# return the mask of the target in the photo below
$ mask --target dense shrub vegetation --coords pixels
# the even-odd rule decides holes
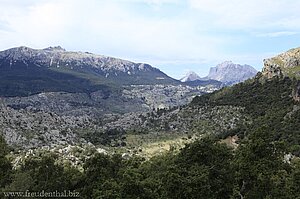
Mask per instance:
[[[101,154],[97,154],[85,162],[83,173],[70,167],[65,168],[55,163],[55,157],[45,156],[29,159],[19,168],[13,171],[7,159],[2,155],[0,159],[1,191],[39,191],[44,190],[49,192],[54,191],[75,190],[80,193],[80,198],[150,198],[167,198],[206,199],[241,198],[241,196],[245,198],[297,198],[300,193],[299,187],[300,175],[300,159],[294,159],[290,164],[282,160],[285,152],[285,145],[281,142],[273,142],[269,133],[262,129],[254,133],[235,151],[213,138],[205,138],[188,145],[177,154],[169,153],[146,161],[137,157],[125,159],[118,155],[110,156]]]
[[[206,104],[215,105],[231,105],[245,107],[245,112],[251,116],[254,122],[246,126],[240,126],[232,131],[226,132],[220,137],[224,137],[227,135],[238,135],[242,138],[258,130],[262,127],[265,127],[274,141],[278,141],[280,140],[286,142],[294,154],[300,154],[300,113],[299,102],[293,101],[292,94],[298,80],[286,78],[275,78],[263,82],[257,78],[244,83],[239,84],[232,87],[226,88],[211,94],[195,98],[191,105],[194,106],[202,106]]]

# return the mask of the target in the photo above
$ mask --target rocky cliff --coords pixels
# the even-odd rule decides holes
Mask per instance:
[[[300,79],[300,48],[294,48],[284,53],[280,54],[277,56],[267,59],[264,60],[264,67],[262,71],[262,74],[264,77],[271,78],[275,76],[285,76],[294,77],[298,79]]]
[[[230,61],[226,61],[214,67],[211,67],[209,74],[206,78],[207,79],[211,79],[215,80],[220,81],[226,84],[233,84],[241,82],[246,80],[247,79],[254,77],[257,73],[256,69],[249,65],[244,65],[236,64]]]

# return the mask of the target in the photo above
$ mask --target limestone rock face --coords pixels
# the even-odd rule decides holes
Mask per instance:
[[[294,77],[298,79],[300,78],[300,48],[296,48],[288,51],[277,56],[267,59],[264,60],[264,67],[262,71],[262,75],[267,78],[271,78],[276,76],[280,77],[283,76]]]
[[[206,78],[209,79],[217,80],[229,85],[245,81],[246,80],[255,76],[257,73],[256,69],[249,65],[244,65],[236,64],[230,61],[226,61],[214,67],[211,67],[209,74]]]

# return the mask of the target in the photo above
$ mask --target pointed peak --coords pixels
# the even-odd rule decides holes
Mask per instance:
[[[180,81],[185,82],[192,81],[200,79],[199,75],[193,71],[189,71],[184,77],[180,79]]]

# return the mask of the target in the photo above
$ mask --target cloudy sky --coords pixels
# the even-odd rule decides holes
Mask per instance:
[[[201,76],[207,75],[209,68],[226,60],[231,60],[237,63],[252,65],[261,71],[263,58],[269,57],[292,48],[300,46],[300,0],[250,0],[246,1],[236,0],[25,0],[0,0],[0,50],[18,46],[28,46],[34,48],[42,48],[59,45],[70,51],[86,51],[130,60],[138,62],[145,62],[157,67],[172,77],[179,78],[189,71],[195,71]]]

